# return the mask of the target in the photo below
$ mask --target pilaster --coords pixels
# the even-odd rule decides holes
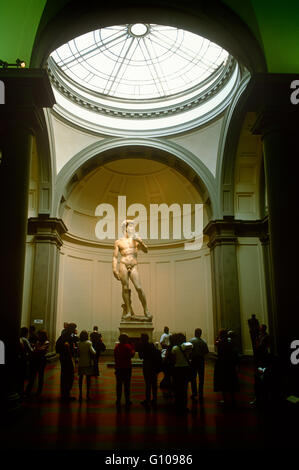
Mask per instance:
[[[211,250],[212,278],[213,299],[214,307],[214,330],[216,334],[222,328],[228,328],[236,331],[240,349],[242,344],[241,337],[241,330],[240,307],[238,277],[236,247],[238,241],[233,221],[229,217],[229,220],[225,220],[211,221],[204,230],[204,234],[209,236],[209,241],[208,245]]]
[[[55,343],[55,334],[57,310],[57,296],[59,265],[59,254],[62,244],[62,240],[61,236],[68,230],[61,219],[44,216],[28,219],[28,234],[34,235],[35,253],[33,271],[32,293],[31,302],[31,318],[30,323],[35,324],[37,328],[43,328],[47,330],[49,337],[52,349]]]

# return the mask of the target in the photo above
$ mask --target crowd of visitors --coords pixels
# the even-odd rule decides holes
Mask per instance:
[[[116,407],[120,409],[124,391],[125,408],[129,409],[132,404],[130,396],[132,369],[132,359],[137,352],[142,361],[142,366],[145,388],[145,396],[141,403],[146,410],[157,409],[158,373],[164,372],[159,385],[165,398],[174,398],[174,408],[179,413],[187,413],[188,387],[190,382],[192,393],[190,397],[193,404],[197,403],[204,404],[205,359],[210,351],[199,327],[195,329],[194,335],[188,342],[184,333],[170,333],[169,327],[165,327],[159,343],[153,344],[147,334],[142,334],[139,341],[133,341],[125,334],[121,334],[114,350],[115,375],[116,379]],[[86,377],[86,400],[90,401],[91,378],[100,376],[99,365],[99,357],[106,347],[96,325],[91,334],[84,330],[78,335],[76,323],[65,323],[55,346],[56,352],[59,356],[61,373],[60,380],[61,401],[69,402],[77,398],[71,394],[76,366],[78,371],[79,383],[79,401],[83,401],[83,382]],[[21,328],[19,360],[20,367],[19,382],[19,393],[25,399],[30,399],[36,378],[38,378],[36,396],[40,397],[42,393],[47,354],[49,350],[49,343],[47,332],[42,329],[35,333],[35,326]],[[222,394],[221,404],[228,406],[236,406],[235,394],[240,389],[238,376],[240,365],[240,357],[235,334],[232,330],[220,329],[215,342],[214,391]],[[269,352],[270,340],[265,324],[260,326],[254,315],[248,322],[253,347],[255,370],[255,386],[256,398],[253,403],[264,399],[261,381],[265,379],[265,371],[270,372],[275,365]]]

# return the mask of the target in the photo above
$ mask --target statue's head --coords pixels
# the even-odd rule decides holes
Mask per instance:
[[[127,219],[122,222],[122,230],[123,234],[127,234],[126,233],[131,237],[133,237],[135,234],[135,224],[133,220],[132,220]]]

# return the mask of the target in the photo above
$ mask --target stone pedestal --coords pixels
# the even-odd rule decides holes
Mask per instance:
[[[134,321],[121,321],[120,324],[119,328],[120,334],[127,334],[132,341],[136,344],[136,342],[140,340],[141,333],[142,334],[146,334],[149,336],[149,340],[151,343],[152,339],[152,335],[154,328],[152,324],[152,322],[144,322],[136,321],[132,320]]]
[[[152,333],[154,329],[152,322],[129,321],[128,321],[121,321],[120,324],[119,328],[120,334],[126,334],[131,338],[135,338],[139,339],[141,334],[148,334],[149,338],[149,341],[152,341]]]

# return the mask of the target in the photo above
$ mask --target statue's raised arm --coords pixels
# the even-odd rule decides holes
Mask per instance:
[[[138,248],[140,248],[143,252],[147,253],[148,252],[148,248],[144,243],[141,238],[137,237],[134,238],[134,239],[138,244]]]

